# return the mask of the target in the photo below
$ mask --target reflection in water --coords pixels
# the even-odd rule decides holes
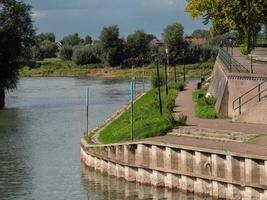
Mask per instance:
[[[104,176],[98,172],[92,171],[81,162],[82,170],[82,179],[85,190],[88,190],[88,199],[93,200],[97,199],[98,200],[138,200],[136,199],[145,200],[151,199],[166,200],[192,200],[196,199],[200,200],[209,199],[211,198],[206,198],[194,197],[194,195],[185,194],[180,192],[171,192],[164,188],[158,188],[149,186],[141,185],[137,183],[133,183],[118,179],[114,177]]]
[[[30,174],[32,169],[29,167],[28,160],[30,152],[25,148],[25,141],[22,135],[11,135],[10,132],[18,132],[18,130],[23,129],[24,124],[21,116],[18,111],[12,109],[12,112],[8,112],[7,110],[0,111],[0,137],[1,143],[6,145],[0,145],[0,199],[13,199],[14,197],[22,199],[29,192],[31,183],[31,178]],[[12,126],[8,123],[12,120]],[[23,113],[26,115],[28,113]]]

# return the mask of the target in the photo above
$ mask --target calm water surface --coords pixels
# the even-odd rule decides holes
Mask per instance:
[[[6,109],[0,112],[0,199],[45,200],[79,200],[88,199],[92,200],[119,199],[179,199],[183,197],[175,193],[170,193],[163,189],[157,189],[117,180],[113,178],[105,177],[93,172],[89,172],[80,162],[80,149],[79,142],[85,128],[85,116],[84,95],[86,87],[90,87],[91,91],[90,120],[90,126],[94,127],[110,115],[129,100],[129,81],[123,80],[100,79],[60,78],[28,78],[20,80],[18,87],[15,91],[8,93]],[[140,90],[141,86],[139,83],[138,87]]]

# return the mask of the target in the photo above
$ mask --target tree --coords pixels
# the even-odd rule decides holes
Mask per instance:
[[[221,35],[232,30],[237,30],[240,38],[244,44],[246,44],[248,54],[251,50],[251,44],[252,36],[257,33],[260,29],[261,25],[267,22],[267,0],[246,0],[244,3],[244,0],[207,0],[203,1],[195,0],[188,0],[188,3],[186,7],[186,10],[191,13],[192,17],[195,18],[202,16],[207,24],[210,20],[212,24],[212,30],[213,35]]]
[[[105,62],[111,66],[115,66],[121,64],[121,63],[123,59],[123,42],[119,37],[119,29],[117,25],[113,25],[115,26],[104,27],[102,31],[99,40],[100,38],[100,42],[103,53],[103,58]]]
[[[40,42],[39,46],[40,44],[40,48],[41,52],[43,58],[49,58],[56,57],[57,47],[55,43],[48,40],[43,40],[45,41]]]
[[[73,52],[72,46],[67,45],[63,45],[60,49],[59,54],[59,58],[60,56],[61,60],[71,60]]]
[[[185,48],[185,44],[183,38],[184,30],[183,26],[179,23],[173,23],[175,24],[168,25],[164,30],[163,37],[164,35],[164,47],[169,49],[171,53],[173,58],[177,58],[180,53],[181,55],[181,50]]]
[[[193,37],[198,38],[202,38],[209,39],[210,37],[210,32],[207,30],[201,29],[197,29],[193,31],[192,36]]]
[[[41,41],[39,42],[47,40],[51,42],[55,43],[56,37],[55,39],[55,34],[52,32],[48,32],[46,33],[42,33],[36,36],[37,41]]]
[[[147,57],[149,52],[149,45],[151,41],[151,40],[155,38],[156,37],[150,34],[146,34],[143,30],[137,30],[136,32],[130,35],[128,35],[127,40],[127,46],[131,57]]]
[[[88,36],[85,36],[85,41],[84,39],[85,43],[86,44],[92,44],[93,40],[92,42],[92,37],[90,35],[86,35]]]
[[[62,41],[63,45],[67,45],[74,46],[80,44],[82,41],[82,39],[80,38],[78,33],[73,33],[75,34],[71,34],[64,37]]]
[[[95,63],[99,63],[101,62],[97,49],[95,49],[95,47],[91,45],[84,45],[86,46],[81,45],[83,46],[78,46],[74,47],[72,58],[72,59],[76,64],[81,65]]]
[[[5,103],[5,90],[12,89],[16,87],[18,76],[18,72],[20,65],[20,61],[27,58],[25,52],[29,52],[29,47],[33,44],[35,31],[34,32],[33,25],[31,15],[31,6],[24,3],[20,1],[12,0],[1,0],[0,5],[0,108],[3,108]]]

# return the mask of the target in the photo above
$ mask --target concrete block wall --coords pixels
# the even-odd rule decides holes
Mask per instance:
[[[211,82],[208,90],[212,95],[216,97],[217,101],[216,102],[216,107],[217,113],[223,116],[234,117],[239,115],[239,109],[233,110],[233,101],[267,79],[267,76],[263,74],[238,73],[230,73],[218,57],[217,57],[212,74]],[[254,105],[258,103],[258,98],[254,97],[257,95],[257,88],[242,98],[242,103],[249,101],[249,102],[242,106],[241,111],[243,112],[250,108]],[[267,89],[267,83],[262,86],[261,90]],[[238,101],[236,101],[234,106],[237,108],[239,105]]]
[[[171,189],[194,193],[201,196],[211,196],[215,198],[240,199],[256,199],[263,200],[267,199],[267,158],[263,157],[255,157],[247,155],[238,155],[228,152],[207,150],[189,147],[169,146],[165,146],[155,143],[132,143],[96,146],[90,146],[82,142],[81,155],[82,161],[92,170],[105,174],[129,181],[159,187],[165,187]]]

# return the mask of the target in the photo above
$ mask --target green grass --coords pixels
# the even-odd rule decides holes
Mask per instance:
[[[175,126],[176,123],[173,119],[171,113],[171,108],[173,107],[178,91],[175,89],[169,89],[169,96],[166,96],[164,88],[162,88],[163,116],[160,115],[158,104],[158,96],[157,89],[153,89],[146,94],[141,98],[135,102],[134,107],[134,139],[139,139],[157,136],[163,135]],[[131,112],[129,108],[128,110],[101,131],[99,139],[101,143],[111,143],[125,141],[130,141],[130,135],[131,129],[130,116]]]
[[[34,77],[39,76],[37,77],[58,76],[93,76],[112,77],[116,77],[127,78],[131,77],[131,69],[127,68],[113,67],[115,68],[106,67],[102,64],[77,65],[71,61],[62,61],[58,58],[49,58],[37,62],[37,67],[31,68],[28,66],[24,66],[20,69],[19,73],[20,77]],[[202,62],[194,64],[189,64],[185,66],[186,70],[186,74],[187,78],[192,78],[205,77],[210,76],[214,63],[214,61],[210,61]],[[156,67],[154,63],[149,65],[145,69],[145,77],[151,77],[156,71]],[[177,65],[177,78],[183,78],[183,65]],[[142,67],[135,67],[135,75],[137,78],[142,77]],[[174,79],[174,72],[173,67],[170,67],[170,79]],[[160,65],[160,70],[163,71],[164,67]]]
[[[101,68],[102,66],[103,65],[96,64],[86,65],[80,66],[75,64],[71,61],[62,61],[58,58],[48,58],[50,59],[45,59],[42,61],[38,61],[36,65],[40,65],[40,67],[31,68],[27,66],[22,67],[19,72],[19,75],[22,77],[40,76],[44,77],[49,76],[81,76],[85,75],[90,74],[91,70],[97,68]]]
[[[201,90],[195,90],[192,95],[193,101],[195,102],[195,106],[194,111],[196,116],[200,118],[213,119],[218,118],[218,116],[215,109],[215,102],[216,102],[214,98],[213,97],[205,98],[205,95],[206,92],[207,91],[199,89]],[[199,99],[199,95],[203,95],[204,97],[200,98]]]

